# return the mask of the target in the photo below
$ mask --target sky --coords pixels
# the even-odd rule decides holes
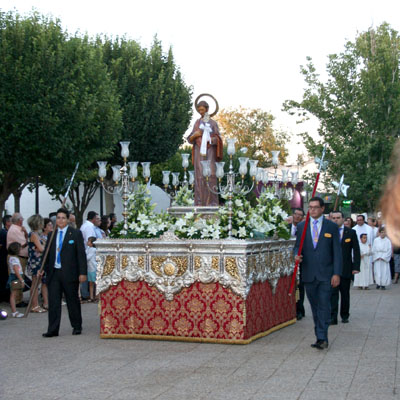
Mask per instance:
[[[282,111],[282,104],[286,99],[301,100],[305,84],[299,68],[306,63],[306,57],[311,56],[323,80],[328,55],[342,51],[347,40],[353,41],[358,33],[363,32],[386,21],[395,29],[400,31],[400,0],[338,0],[334,1],[318,0],[282,0],[278,1],[258,0],[220,0],[195,2],[191,0],[116,0],[112,1],[74,0],[0,0],[0,10],[7,11],[15,9],[22,15],[34,9],[43,14],[59,18],[69,33],[106,34],[110,36],[123,36],[138,41],[142,47],[150,47],[155,34],[162,43],[166,52],[171,45],[177,63],[187,84],[193,87],[194,98],[201,93],[210,93],[216,97],[221,108],[258,108],[272,113],[275,118],[274,127],[292,134],[289,161],[293,162],[299,152],[304,152],[304,147],[295,144],[299,141],[297,134],[305,129],[295,124],[295,118]],[[315,121],[305,127],[315,136],[318,125]]]

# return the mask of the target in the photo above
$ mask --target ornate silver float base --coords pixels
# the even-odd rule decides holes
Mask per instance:
[[[218,212],[219,208],[218,206],[172,206],[167,209],[168,213],[175,216],[179,217],[184,215],[187,213],[193,213],[197,216],[201,216],[200,215],[204,218],[211,218],[216,216],[214,215]]]

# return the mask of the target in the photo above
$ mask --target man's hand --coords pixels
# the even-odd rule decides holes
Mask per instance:
[[[303,256],[301,255],[296,255],[295,257],[295,261],[301,263],[303,258]]]
[[[338,275],[333,275],[331,279],[331,285],[332,287],[336,287],[339,286],[340,282],[340,276]]]
[[[354,275],[359,273],[361,272],[357,270],[353,270],[352,273]]]
[[[21,229],[24,234],[25,238],[28,238],[28,233],[25,227],[23,226],[22,225]]]
[[[86,281],[87,279],[87,275],[79,275],[79,282],[82,283]]]
[[[37,273],[37,275],[41,278],[42,278],[44,274],[44,270],[39,270]]]

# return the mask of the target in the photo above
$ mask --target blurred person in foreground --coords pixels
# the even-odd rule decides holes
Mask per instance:
[[[387,180],[384,192],[380,202],[380,206],[381,212],[377,212],[377,224],[381,227],[384,222],[386,233],[392,244],[396,248],[400,247],[400,141],[397,141],[392,154],[392,172]]]

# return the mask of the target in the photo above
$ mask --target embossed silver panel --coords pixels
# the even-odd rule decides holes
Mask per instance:
[[[207,240],[194,240],[180,239],[168,232],[158,239],[109,239],[96,241],[98,270],[97,271],[97,293],[105,292],[111,285],[115,285],[124,279],[133,282],[142,280],[157,288],[168,300],[172,300],[175,294],[196,282],[208,283],[217,282],[245,299],[249,293],[253,283],[269,281],[274,292],[280,277],[292,274],[294,267],[292,252],[294,240],[243,240],[239,239]]]

